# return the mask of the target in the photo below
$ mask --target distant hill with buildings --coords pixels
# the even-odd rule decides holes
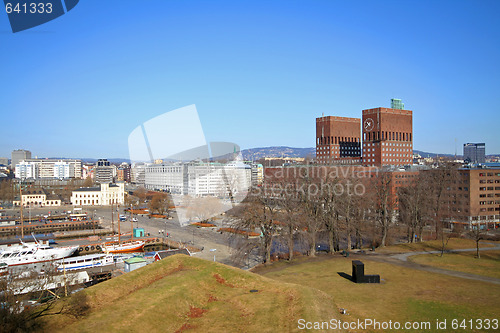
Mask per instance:
[[[245,149],[241,151],[244,160],[255,161],[266,157],[277,158],[283,157],[294,158],[303,158],[308,157],[315,158],[315,147],[304,148],[300,148],[284,146],[272,146],[270,147],[264,147]],[[434,158],[438,156],[445,157],[454,158],[455,154],[445,154],[421,151],[422,150],[413,150],[413,152],[425,157],[429,157]],[[108,158],[108,161],[113,164],[119,164],[125,162],[130,163],[129,158]],[[94,158],[81,158],[82,161],[86,163],[96,163],[98,159]],[[500,159],[500,154],[488,154],[485,158],[495,158]],[[462,154],[457,154],[457,158],[463,158]],[[58,156],[53,159],[60,159]]]
[[[129,163],[130,163],[130,159],[126,158],[107,158],[108,161],[113,164],[120,164],[124,162]],[[87,163],[96,163],[98,159],[94,158],[81,158],[82,162]]]
[[[442,154],[438,153],[426,152],[418,150],[413,150],[414,155],[415,154],[418,154],[423,157],[429,157],[434,158],[438,156],[443,157],[448,157],[452,158],[456,156],[453,154]],[[461,158],[463,156],[457,154],[457,158]]]
[[[315,147],[305,148],[298,148],[283,146],[275,146],[273,147],[267,147],[246,149],[242,150],[242,155],[245,160],[256,160],[261,159],[267,157],[283,157],[296,158],[315,157]]]
[[[455,156],[454,154],[443,154],[428,152],[417,150],[412,151],[416,154],[418,154],[423,157],[429,157],[434,158],[438,156],[443,157],[445,157],[454,158]],[[487,154],[489,155],[485,155],[486,159],[491,159],[493,158],[500,159],[500,154]],[[463,155],[461,154],[457,154],[456,156],[458,159],[462,159],[463,157]]]

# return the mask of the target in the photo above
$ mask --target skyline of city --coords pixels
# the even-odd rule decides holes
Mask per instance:
[[[315,147],[315,118],[322,116],[356,117],[364,109],[390,106],[390,98],[402,98],[406,109],[413,111],[414,149],[435,153],[461,154],[464,142],[486,142],[486,154],[500,154],[500,143],[497,137],[499,92],[500,54],[500,25],[496,18],[500,3],[493,1],[470,2],[456,1],[405,3],[395,1],[347,3],[327,2],[253,2],[249,4],[226,2],[211,4],[200,2],[195,6],[183,3],[151,2],[155,9],[134,6],[132,1],[123,1],[118,8],[109,3],[83,2],[61,18],[24,32],[11,34],[6,15],[0,15],[0,39],[7,50],[0,55],[3,97],[0,101],[4,125],[0,142],[0,157],[9,157],[12,149],[27,149],[40,157],[95,158],[128,158],[127,138],[132,129],[149,119],[168,111],[191,104],[196,104],[207,141],[227,141],[237,143],[242,149],[274,146]]]

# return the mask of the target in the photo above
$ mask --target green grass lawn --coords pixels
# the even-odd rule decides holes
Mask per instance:
[[[303,261],[298,265],[281,263],[276,267],[261,268],[258,273],[279,281],[314,287],[332,296],[338,307],[347,309],[350,315],[342,316],[342,320],[373,319],[380,321],[430,321],[435,326],[436,319],[450,321],[454,319],[498,318],[500,307],[499,297],[500,293],[500,286],[493,284],[441,275],[363,259],[365,266],[365,274],[379,274],[383,280],[381,284],[356,284],[338,274],[340,272],[351,274],[353,258],[334,257],[326,260]]]
[[[281,282],[235,268],[204,260],[180,255],[176,255],[86,289],[82,292],[87,293],[91,308],[88,314],[78,319],[63,314],[46,318],[44,331],[57,332],[240,332],[283,332],[298,331],[297,323],[300,318],[315,321],[325,318],[335,318],[339,316],[332,297],[325,293],[307,286],[299,286]],[[61,306],[72,299],[68,298],[61,301],[57,306]]]
[[[468,252],[444,254],[442,257],[438,254],[429,254],[413,256],[409,257],[409,260],[421,264],[452,270],[475,274],[498,278],[500,279],[500,251],[489,251],[486,249],[480,249],[480,258],[476,258],[476,252]]]

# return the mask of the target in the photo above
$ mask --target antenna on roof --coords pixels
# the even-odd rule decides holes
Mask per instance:
[[[457,138],[455,138],[455,161],[457,158]]]

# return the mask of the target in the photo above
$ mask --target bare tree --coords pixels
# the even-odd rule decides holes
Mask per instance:
[[[191,200],[189,209],[191,210],[190,215],[191,216],[198,219],[202,222],[206,221],[210,218],[223,212],[223,204],[219,198],[209,196],[211,197],[198,197]]]
[[[430,202],[428,193],[428,186],[425,178],[421,173],[407,186],[398,189],[398,198],[399,220],[407,226],[407,240],[410,244],[415,241],[422,241],[422,235],[423,229],[430,217],[431,202]]]
[[[0,332],[30,332],[42,329],[43,324],[40,320],[42,317],[61,314],[84,315],[89,308],[87,300],[85,296],[76,298],[76,301],[62,302],[55,302],[59,299],[64,298],[68,295],[68,289],[65,284],[71,284],[75,282],[75,278],[70,274],[63,277],[55,271],[55,266],[52,266],[42,274],[32,271],[25,271],[21,274],[11,274],[0,279]],[[58,282],[63,282],[61,287]]]
[[[152,198],[149,203],[149,209],[152,214],[156,212],[160,215],[164,215],[168,210],[169,206],[171,205],[171,201],[169,195],[166,193],[156,192],[152,197]]]
[[[428,194],[431,201],[431,212],[436,234],[436,239],[441,239],[442,246],[441,249],[441,256],[443,255],[450,237],[450,234],[445,233],[446,219],[450,220],[453,215],[451,211],[450,206],[458,178],[457,168],[453,165],[449,163],[441,164],[438,168],[425,172],[426,182],[428,189]]]
[[[295,240],[294,238],[297,233],[300,223],[300,222],[303,217],[303,213],[301,205],[294,192],[288,193],[285,191],[281,191],[280,196],[280,200],[279,204],[280,208],[279,213],[279,219],[281,223],[283,237],[285,237],[288,248],[288,259],[289,261],[293,260],[294,254],[294,244]]]
[[[274,235],[278,232],[279,227],[275,220],[277,216],[278,208],[277,199],[268,193],[262,193],[261,191],[257,191],[257,193],[253,193],[247,197],[247,204],[242,218],[238,224],[237,227],[241,229],[248,229],[252,230],[259,229],[261,232],[261,247],[263,248],[264,256],[263,262],[268,264],[271,260],[271,255],[273,239]]]
[[[302,227],[305,228],[307,239],[309,243],[309,248],[308,255],[314,257],[316,254],[316,250],[317,234],[324,225],[323,212],[323,203],[321,199],[321,194],[322,188],[318,181],[314,181],[306,177],[300,180],[302,184],[301,189],[298,193],[298,197],[304,210],[304,215]]]
[[[85,180],[83,184],[83,187],[92,187],[94,185],[94,181],[93,181],[92,177],[88,176]]]
[[[378,177],[373,177],[371,183],[372,189],[371,193],[372,197],[370,199],[372,203],[372,211],[374,215],[374,218],[381,230],[381,237],[380,246],[384,247],[386,244],[388,232],[394,216],[394,203],[391,195],[392,173],[385,171],[379,173]]]
[[[478,223],[474,226],[470,225],[470,229],[468,233],[470,237],[472,237],[476,243],[476,258],[480,258],[479,246],[479,242],[483,239],[484,239],[484,233],[480,225],[480,220],[478,216]]]
[[[340,249],[340,232],[339,228],[340,220],[340,211],[341,201],[339,197],[334,190],[336,185],[338,184],[338,179],[336,179],[329,184],[329,190],[323,192],[321,197],[323,205],[323,218],[325,226],[328,232],[329,252],[331,254]]]
[[[138,187],[133,193],[133,195],[139,199],[139,204],[144,202],[147,200],[148,194],[147,190],[143,187]],[[138,206],[137,208],[139,208]]]
[[[12,202],[14,199],[15,194],[14,193],[14,185],[13,181],[11,179],[7,180],[0,181],[0,201],[7,202]]]

